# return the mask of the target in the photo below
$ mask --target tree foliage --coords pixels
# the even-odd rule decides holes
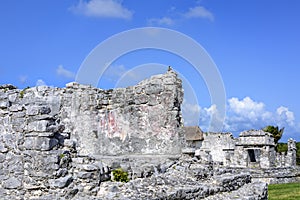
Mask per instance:
[[[263,127],[263,131],[270,133],[273,135],[275,144],[278,144],[279,139],[280,140],[282,136],[284,131],[284,127],[280,129],[279,128],[278,126],[269,126],[271,125],[267,126],[264,129]]]
[[[278,143],[277,146],[277,152],[287,152],[288,150],[288,144],[286,143]]]
[[[279,128],[278,126],[274,126],[268,125],[270,126],[265,126],[267,127],[263,128],[263,131],[267,132],[272,134],[274,138],[274,142],[277,150],[277,145],[279,140],[280,140],[282,136],[284,131],[284,127],[280,129]]]
[[[296,161],[297,165],[300,165],[300,142],[297,142],[296,145],[297,150],[296,157]]]

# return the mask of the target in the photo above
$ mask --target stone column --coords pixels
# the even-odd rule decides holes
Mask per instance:
[[[295,140],[294,140],[290,138],[288,141],[288,153],[287,151],[285,166],[288,167],[292,167],[296,166],[296,144]]]

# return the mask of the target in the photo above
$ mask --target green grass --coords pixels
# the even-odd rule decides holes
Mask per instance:
[[[268,186],[268,190],[269,200],[300,200],[300,183],[289,183],[287,184],[271,184]]]

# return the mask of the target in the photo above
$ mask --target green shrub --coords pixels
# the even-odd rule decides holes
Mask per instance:
[[[20,98],[23,98],[26,90],[30,88],[29,86],[25,88],[21,91],[20,92]]]
[[[128,172],[124,171],[122,168],[118,168],[112,171],[113,176],[113,180],[115,181],[122,182],[128,182],[129,180],[128,176]]]

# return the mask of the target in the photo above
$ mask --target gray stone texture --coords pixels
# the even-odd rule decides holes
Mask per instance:
[[[143,160],[143,156],[160,155],[167,159],[175,156],[179,157],[181,153],[182,135],[181,129],[182,123],[180,106],[183,99],[183,92],[181,82],[174,71],[170,70],[166,74],[154,76],[149,79],[143,81],[135,86],[110,90],[105,90],[75,83],[70,83],[64,88],[54,88],[46,86],[41,86],[20,90],[11,85],[0,85],[0,177],[1,199],[22,199],[58,199],[71,198],[75,196],[96,195],[99,188],[100,183],[111,179],[111,167],[117,166],[126,168],[132,177],[148,176],[153,173],[151,166],[156,163],[147,165]],[[113,156],[137,156],[136,163],[143,163],[141,169],[134,166],[135,163],[128,164],[122,159],[112,164]]]
[[[104,90],[73,82],[66,85],[66,88],[56,88],[45,86],[41,86],[20,90],[11,85],[0,85],[0,199],[37,199],[156,199],[201,199],[205,198],[218,199],[230,199],[235,195],[239,194],[250,199],[265,199],[267,194],[266,185],[259,182],[252,182],[252,177],[260,182],[262,172],[271,174],[269,168],[264,171],[249,171],[245,167],[241,169],[231,168],[241,157],[247,159],[246,147],[248,135],[237,141],[229,134],[220,134],[204,133],[204,140],[198,138],[196,145],[192,143],[193,151],[197,148],[194,158],[182,153],[183,145],[187,143],[182,131],[181,104],[183,100],[183,92],[181,82],[174,71],[170,70],[165,74],[154,76],[132,87]],[[294,168],[295,148],[295,142],[290,140],[288,155],[280,155],[276,162],[285,167],[284,172],[276,171],[278,180],[286,181],[286,172],[296,176],[299,171]],[[272,153],[274,146],[271,139],[263,135],[264,141],[253,139],[251,145],[261,144],[260,163],[266,163],[267,168],[275,164]],[[112,171],[119,168],[128,172],[129,183],[112,182]]]
[[[271,183],[283,183],[299,181],[300,170],[298,166],[296,166],[296,142],[292,139],[288,139],[288,149],[287,153],[276,153],[274,140],[271,134],[260,130],[251,130],[242,132],[238,138],[233,138],[231,133],[203,133],[204,139],[202,145],[199,149],[195,150],[195,156],[206,162],[212,161],[220,163],[225,166],[233,168],[242,168],[249,169],[255,180]]]

